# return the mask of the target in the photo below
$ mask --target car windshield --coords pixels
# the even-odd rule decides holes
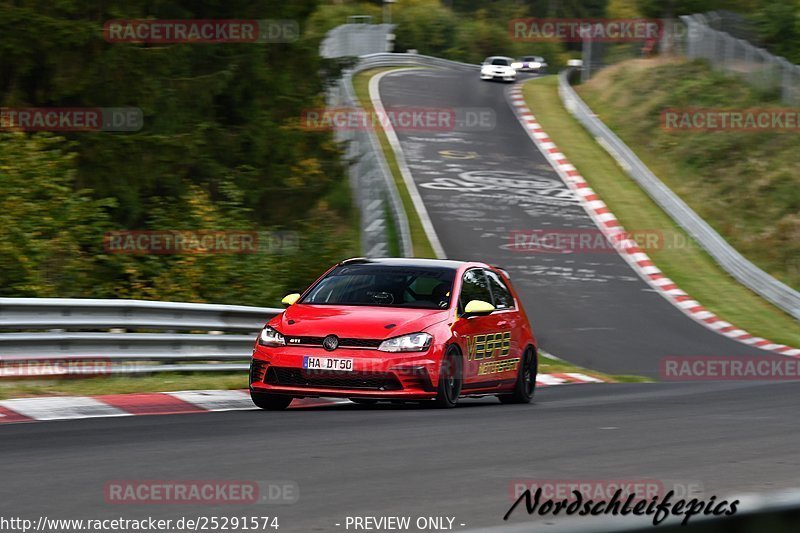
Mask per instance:
[[[324,278],[302,299],[301,303],[329,305],[356,305],[367,306],[444,309],[449,306],[455,270],[450,268],[397,266],[368,264],[356,264],[338,266]]]
[[[509,66],[510,64],[510,60],[505,58],[493,58],[491,62],[492,65]]]
[[[522,61],[527,62],[529,62],[538,61],[538,59],[536,57],[532,56],[527,56],[522,58]]]

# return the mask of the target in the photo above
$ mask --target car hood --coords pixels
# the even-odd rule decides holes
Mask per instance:
[[[384,339],[421,331],[434,324],[446,320],[449,315],[449,310],[430,309],[386,308],[380,307],[295,304],[291,306],[282,314],[274,318],[269,324],[279,330],[285,336],[308,336],[323,337],[330,334],[334,334],[340,337],[374,339]]]

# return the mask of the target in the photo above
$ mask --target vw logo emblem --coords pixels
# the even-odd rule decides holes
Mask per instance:
[[[335,335],[332,334],[325,337],[322,343],[324,349],[328,351],[332,351],[336,349],[339,344],[339,338]]]

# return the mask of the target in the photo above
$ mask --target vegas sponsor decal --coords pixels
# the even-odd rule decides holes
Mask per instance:
[[[520,358],[504,359],[498,359],[509,356],[510,350],[510,343],[511,335],[510,330],[470,336],[466,338],[468,357],[469,362],[474,360],[479,362],[477,375],[485,375],[506,372],[516,370],[520,362]]]

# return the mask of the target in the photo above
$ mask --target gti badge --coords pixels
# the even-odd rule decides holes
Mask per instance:
[[[333,351],[337,348],[339,344],[339,338],[335,335],[332,334],[325,337],[322,344],[325,350],[329,351]]]

